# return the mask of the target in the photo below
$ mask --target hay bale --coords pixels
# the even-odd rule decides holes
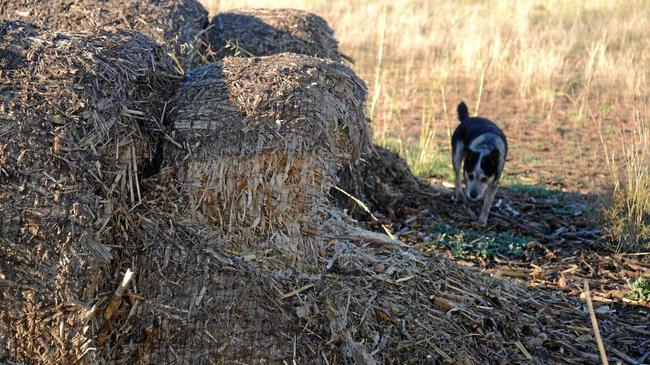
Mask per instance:
[[[418,180],[413,174],[406,161],[396,153],[382,147],[375,145],[372,151],[362,156],[360,162],[356,164],[347,164],[337,172],[338,182],[337,187],[356,198],[362,201],[375,216],[395,218],[404,216],[412,212],[412,209],[423,206],[432,206],[434,203],[431,195],[426,193],[426,184]],[[364,209],[353,199],[336,189],[332,189],[330,193],[330,201],[340,207],[347,210],[351,216],[358,220],[367,221],[372,220],[369,213]]]
[[[249,57],[254,56],[263,56],[286,52],[295,53],[341,61],[344,56],[338,51],[338,44],[332,30],[324,19],[314,14],[294,9],[240,9],[217,14],[211,21],[211,27],[207,33],[208,41],[218,57],[233,56]]]
[[[13,0],[0,2],[0,17],[24,20],[41,27],[56,30],[73,32],[100,29],[111,31],[122,29],[135,30],[150,37],[163,46],[166,52],[177,62],[177,66],[181,72],[202,63],[200,54],[203,46],[197,36],[207,26],[208,20],[207,12],[197,0],[54,0],[49,0],[45,6],[41,0]]]
[[[137,209],[134,217],[137,245],[133,250],[134,284],[130,291],[138,295],[128,296],[116,309],[110,336],[106,336],[105,346],[102,350],[102,360],[112,363],[136,363],[147,364],[170,363],[215,363],[220,364],[247,363],[278,363],[291,357],[293,345],[286,336],[297,333],[296,323],[293,317],[282,304],[272,275],[260,267],[260,262],[242,253],[219,232],[201,223],[178,214],[174,206],[176,195],[164,190],[148,195],[147,209]]]
[[[159,74],[168,71],[162,63],[162,50],[148,38],[133,32],[60,33],[52,31],[39,31],[24,22],[2,21],[0,25],[0,210],[0,324],[0,347],[16,360],[31,363],[70,363],[86,356],[92,358],[95,345],[92,332],[100,321],[104,293],[113,291],[123,246],[129,242],[128,227],[131,223],[128,209],[140,201],[139,176],[151,152],[140,125],[161,115],[161,105],[171,81]]]
[[[172,123],[174,143],[169,145],[165,154],[166,166],[179,166],[173,173],[185,194],[187,205],[227,231],[240,231],[247,237],[269,234],[288,227],[295,232],[312,221],[324,193],[333,183],[333,172],[343,163],[356,160],[369,146],[369,132],[364,110],[366,86],[350,69],[336,62],[301,55],[285,53],[266,57],[248,58],[229,57],[220,62],[203,66],[188,74],[178,93],[176,116]]]

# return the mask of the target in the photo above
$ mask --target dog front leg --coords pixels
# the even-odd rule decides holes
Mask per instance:
[[[458,202],[465,202],[465,197],[462,189],[461,174],[461,164],[463,156],[461,152],[459,147],[454,154],[452,160],[455,176],[455,200]]]
[[[487,189],[482,208],[481,213],[479,217],[478,223],[481,225],[486,225],[490,211],[498,189],[498,184],[490,184]]]

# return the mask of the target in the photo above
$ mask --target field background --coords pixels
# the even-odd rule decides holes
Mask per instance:
[[[451,181],[449,137],[456,125],[455,107],[460,100],[466,100],[472,112],[492,118],[506,131],[511,147],[505,183],[516,189],[533,185],[537,188],[597,194],[597,203],[609,235],[615,243],[631,249],[646,247],[650,231],[647,226],[650,209],[648,169],[649,159],[647,116],[650,106],[650,1],[444,1],[408,0],[398,1],[288,0],[280,5],[311,11],[325,18],[335,31],[342,52],[355,59],[354,69],[369,85],[368,113],[372,117],[375,142],[397,151],[405,157],[416,174],[437,181]],[[202,0],[212,14],[239,7],[278,7],[276,0]]]

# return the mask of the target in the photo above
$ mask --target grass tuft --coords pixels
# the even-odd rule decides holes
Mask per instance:
[[[600,138],[607,161],[607,165],[611,177],[611,181],[604,210],[607,234],[617,246],[616,250],[631,251],[645,250],[650,248],[650,125],[638,112],[635,116],[635,129],[629,132],[619,131],[619,138],[622,142],[620,156],[610,151],[604,137]],[[602,131],[602,124],[601,120],[596,120],[597,126]]]

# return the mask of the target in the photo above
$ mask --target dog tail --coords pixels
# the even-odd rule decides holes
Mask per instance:
[[[457,108],[458,118],[461,123],[465,121],[465,120],[469,118],[469,113],[467,105],[462,101],[461,101]]]

